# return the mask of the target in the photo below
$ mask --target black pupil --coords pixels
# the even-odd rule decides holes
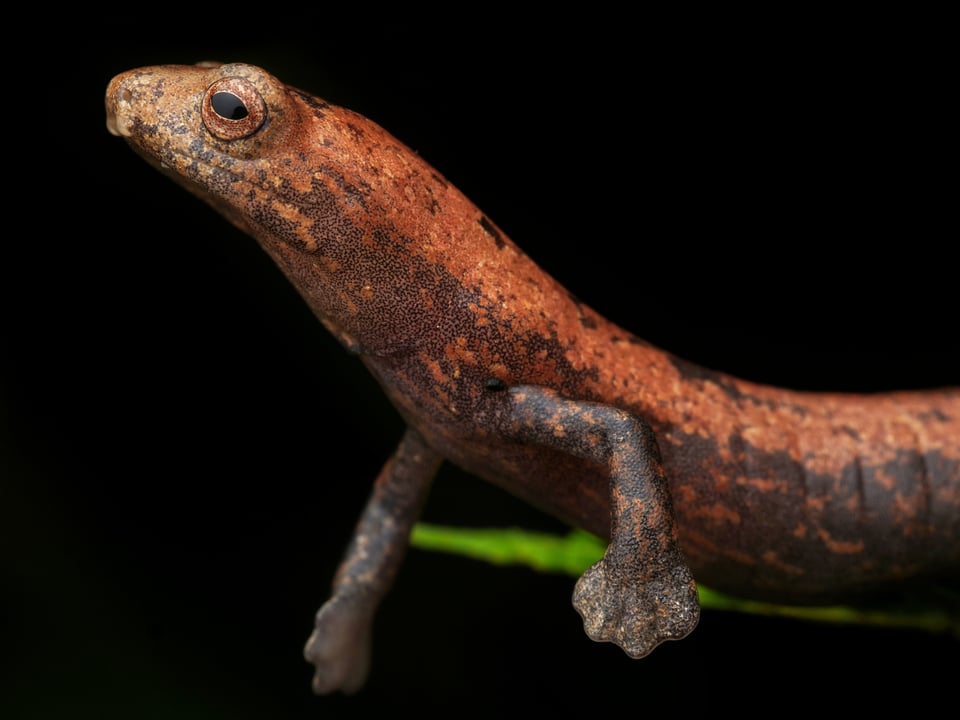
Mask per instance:
[[[232,120],[240,120],[248,116],[248,111],[240,98],[233,94],[228,92],[216,92],[211,99],[211,105],[214,111],[219,115],[224,118]]]

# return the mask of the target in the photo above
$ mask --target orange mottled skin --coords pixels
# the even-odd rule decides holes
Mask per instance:
[[[615,540],[623,557],[609,559],[606,579],[583,582],[576,601],[590,628],[590,612],[613,612],[602,596],[608,585],[621,595],[638,584],[656,587],[653,613],[668,627],[672,593],[689,595],[695,579],[740,596],[806,602],[839,597],[914,578],[957,573],[960,554],[960,389],[869,395],[807,393],[760,385],[696,366],[648,344],[584,306],[542,270],[442,175],[372,121],[283,84],[259,68],[238,64],[218,66],[158,66],[117,75],[107,90],[108,125],[145,158],[257,239],[329,330],[370,369],[409,426],[407,437],[383,472],[353,544],[364,552],[349,551],[306,654],[318,665],[317,691],[357,689],[366,672],[367,655],[342,664],[321,648],[329,635],[348,642],[325,618],[332,615],[361,636],[377,602],[358,600],[371,577],[362,562],[382,561],[377,598],[393,577],[408,529],[440,461],[451,461],[575,526]],[[245,118],[224,119],[211,99],[220,86],[252,111]],[[653,643],[685,635],[696,622],[696,609],[679,601],[682,622],[659,633]],[[613,640],[638,657],[650,649],[600,631],[590,637]],[[400,530],[387,538],[373,519],[386,511]],[[680,579],[661,588],[654,577],[673,573]]]

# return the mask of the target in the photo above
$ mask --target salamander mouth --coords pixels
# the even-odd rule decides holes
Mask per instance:
[[[213,205],[213,197],[224,198],[241,195],[247,188],[256,188],[269,196],[275,193],[276,187],[269,182],[269,174],[264,170],[251,170],[247,161],[238,161],[228,155],[207,148],[198,152],[187,147],[179,147],[172,143],[158,149],[145,142],[146,134],[133,131],[121,135],[140,157],[161,173]],[[233,167],[238,162],[244,165],[243,171]],[[217,203],[216,207],[221,211],[227,203]]]
[[[159,152],[142,142],[136,132],[126,135],[121,135],[135,152],[152,167],[199,199],[211,206],[233,224],[245,232],[250,232],[250,227],[241,210],[230,199],[239,198],[255,187],[271,196],[275,190],[264,177],[254,177],[231,168],[229,162],[217,162],[217,160],[231,160],[216,154],[204,160],[183,149],[167,146]]]
[[[116,114],[112,107],[108,107],[106,122],[107,130],[111,135],[119,137],[129,137],[126,126],[122,127],[118,124]]]

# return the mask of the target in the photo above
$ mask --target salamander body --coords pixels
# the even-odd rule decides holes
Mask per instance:
[[[106,93],[108,127],[157,168],[201,198],[258,241],[325,325],[373,374],[407,424],[406,434],[382,471],[306,648],[317,692],[358,689],[367,675],[369,624],[402,559],[409,532],[441,462],[456,464],[568,523],[610,540],[606,555],[578,581],[573,599],[590,638],[615,642],[634,658],[692,631],[699,617],[695,580],[742,597],[806,603],[832,600],[919,578],[957,575],[960,557],[960,388],[864,395],[809,393],[762,385],[698,366],[653,346],[594,312],[541,270],[497,225],[424,160],[369,119],[291,87],[252,65],[143,67],[114,77]]]

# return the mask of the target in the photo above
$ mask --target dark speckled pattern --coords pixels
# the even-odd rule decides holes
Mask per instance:
[[[605,580],[587,574],[576,599],[592,636],[614,640],[635,656],[647,652],[645,629],[610,632],[590,617],[631,618],[628,624],[660,625],[653,638],[681,637],[695,624],[695,608],[679,598],[697,581],[743,596],[811,603],[929,575],[956,575],[960,566],[960,390],[860,395],[803,393],[751,383],[673,357],[601,317],[540,270],[494,223],[417,155],[370,120],[283,84],[259,68],[238,64],[215,67],[159,66],[117,75],[107,90],[108,126],[146,159],[257,239],[329,330],[369,367],[411,430],[377,485],[400,482],[411,442],[428,457],[407,477],[414,498],[430,484],[432,459],[447,459],[568,522],[612,539]],[[235,126],[208,116],[207,88],[227,76],[239,96],[262,99],[267,119]],[[343,568],[365,567],[363,553],[393,557],[377,527],[361,527]],[[373,498],[367,514],[409,525],[417,503],[386,503],[383,492]],[[389,581],[347,570],[347,586],[381,597]],[[630,463],[621,464],[607,434],[630,419]],[[341,680],[323,684],[323,691],[354,688],[363,679],[335,666]],[[556,443],[559,411],[578,437]],[[636,594],[654,595],[646,610],[617,611],[618,603],[637,607]],[[525,392],[543,400],[535,406],[508,402]],[[592,454],[589,443],[602,436],[606,450]],[[596,437],[588,429],[598,420],[606,429]],[[327,603],[347,605],[342,591]]]

